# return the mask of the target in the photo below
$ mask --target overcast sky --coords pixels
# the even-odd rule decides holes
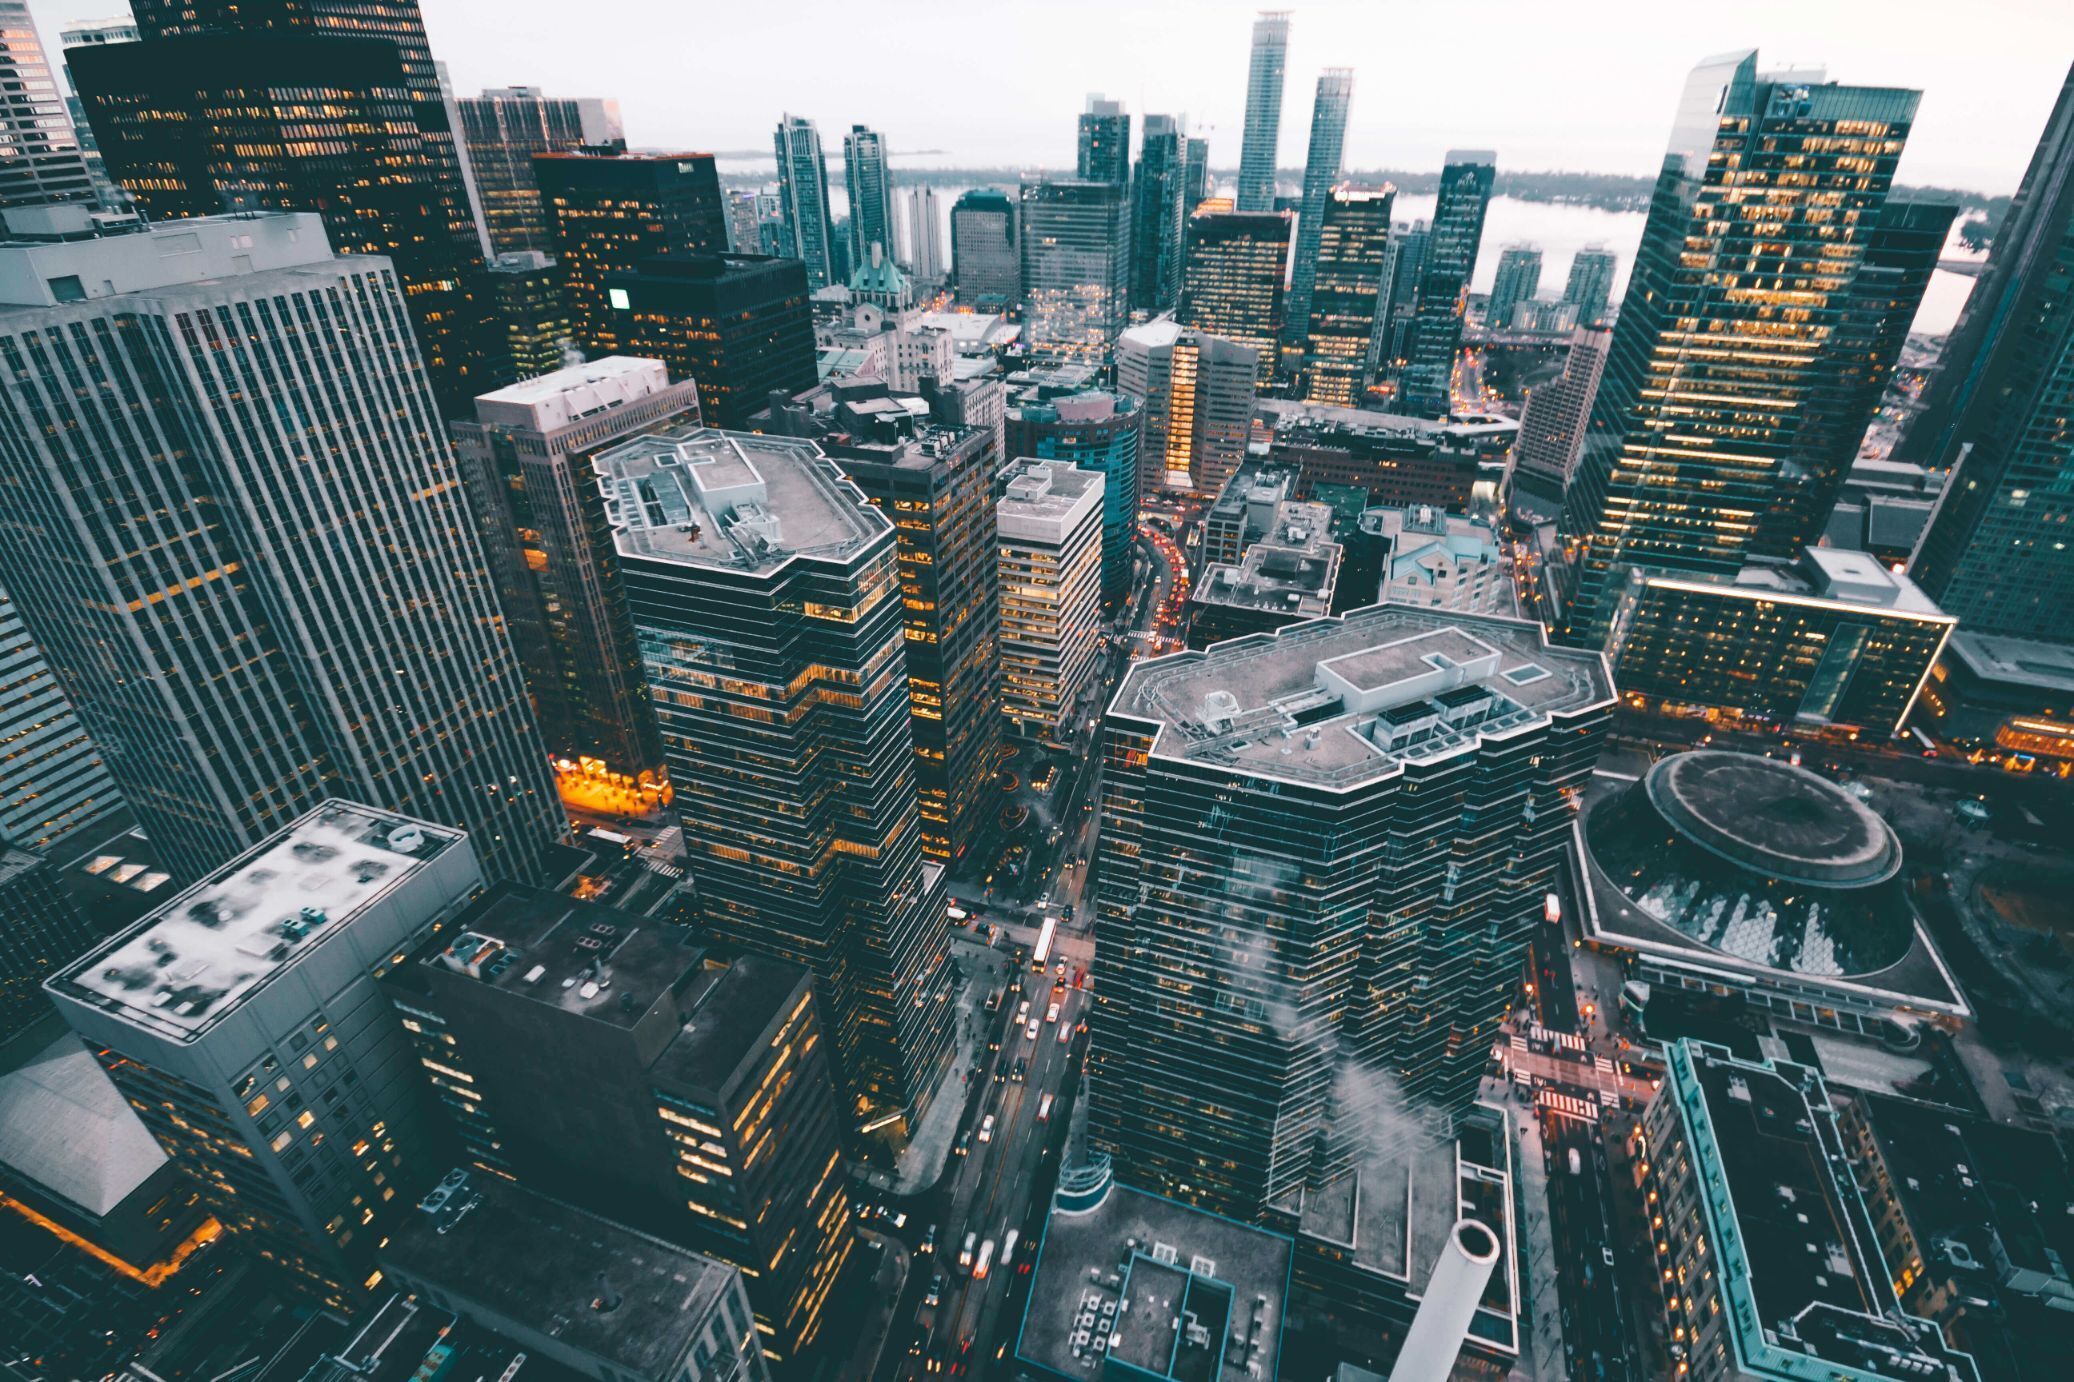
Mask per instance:
[[[433,47],[464,95],[488,86],[532,84],[559,95],[617,97],[633,144],[719,151],[770,149],[772,127],[786,110],[815,119],[834,158],[841,129],[856,121],[882,128],[896,154],[939,149],[931,164],[1070,167],[1075,116],[1089,91],[1123,99],[1131,111],[1186,112],[1219,167],[1237,164],[1253,4],[1184,0],[422,0]],[[1279,163],[1301,165],[1314,85],[1321,67],[1351,66],[1357,74],[1345,166],[1435,169],[1448,147],[1495,147],[1502,167],[1651,174],[1659,161],[1684,73],[1705,55],[1755,45],[1765,65],[1825,64],[1836,81],[1917,87],[1926,94],[1899,176],[1906,182],[2013,191],[2074,54],[2074,5],[2064,0],[1972,0],[1956,5],[1906,0],[1572,0],[1290,0],[1293,17]],[[118,12],[122,0],[29,0],[52,50],[64,23]]]

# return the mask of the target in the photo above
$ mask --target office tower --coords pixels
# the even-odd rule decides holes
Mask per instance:
[[[1874,1382],[1927,1378],[1981,1382],[1973,1358],[1948,1346],[1937,1324],[1904,1311],[1896,1284],[1911,1280],[1908,1263],[1882,1259],[1881,1234],[1853,1168],[1831,1093],[1816,1069],[1781,1060],[1748,1060],[1725,1049],[1680,1038],[1667,1046],[1663,1081],[1627,1142],[1635,1192],[1663,1212],[1652,1216],[1653,1271],[1667,1286],[1650,1308],[1661,1312],[1650,1324],[1668,1339],[1681,1377],[1697,1382],[1779,1382],[1824,1372]]]
[[[1178,122],[1171,115],[1146,115],[1132,189],[1131,306],[1156,315],[1179,307],[1187,206],[1184,194],[1183,138]]]
[[[1893,573],[1866,552],[1810,546],[1797,562],[1756,561],[1731,577],[1650,574],[1630,583],[1621,597],[1606,651],[1622,694],[1634,705],[1680,712],[1705,711],[1712,722],[1730,724],[1749,716],[1760,726],[1817,725],[1832,731],[1858,728],[1881,740],[1896,734],[1946,644],[1955,622],[1905,576]]]
[[[498,886],[384,976],[383,987],[455,1128],[464,1158],[497,1176],[745,1269],[754,1311],[776,1362],[794,1358],[818,1333],[822,1304],[855,1241],[840,1146],[842,1118],[807,969],[759,955],[736,956],[680,941],[675,931],[638,914],[530,887]]]
[[[1586,426],[1612,344],[1611,331],[1581,328],[1573,332],[1561,374],[1529,392],[1514,450],[1516,475],[1537,479],[1547,497],[1559,499],[1574,470],[1583,444]]]
[[[1579,459],[1562,505],[1559,634],[1575,644],[1600,644],[1631,568],[1733,574],[1751,555],[1793,556],[1816,539],[1867,423],[1862,386],[1843,365],[1859,348],[1851,325],[1856,281],[1914,116],[1919,93],[1899,89],[1838,85],[1809,72],[1763,73],[1752,50],[1706,60],[1688,78]],[[1739,169],[1734,183],[1717,179],[1724,165]],[[1761,201],[1769,214],[1756,221],[1746,208]]]
[[[1422,262],[1406,353],[1408,358],[1402,389],[1403,402],[1413,411],[1445,417],[1452,405],[1452,377],[1461,337],[1468,286],[1474,272],[1486,210],[1495,175],[1495,154],[1489,151],[1449,151]]]
[[[1077,124],[1077,180],[1121,184],[1128,183],[1130,170],[1129,147],[1130,119],[1121,101],[1108,100],[1097,94],[1091,94]]]
[[[0,587],[0,844],[53,853],[95,842],[111,825],[124,806],[103,759],[5,589]]]
[[[487,333],[481,290],[484,250],[463,176],[460,155],[414,2],[399,0],[376,7],[317,0],[309,6],[139,5],[140,43],[77,48],[69,66],[110,174],[151,221],[265,210],[317,212],[335,252],[386,255],[393,263],[443,416],[465,416],[483,380],[482,356],[500,352]]]
[[[704,418],[718,425],[741,425],[777,391],[790,395],[812,386],[818,376],[805,271],[796,259],[733,255],[699,255],[647,261],[646,266],[609,275],[603,285],[614,322],[613,333],[630,355],[665,361],[674,380],[696,382]]]
[[[1119,336],[1115,351],[1116,388],[1140,400],[1144,416],[1139,475],[1140,499],[1160,488],[1181,490],[1206,498],[1218,494],[1243,461],[1248,443],[1258,378],[1257,349],[1181,326],[1168,317],[1130,328]]]
[[[1020,390],[1012,386],[1005,422],[1008,455],[1015,458],[1057,459],[1104,476],[1103,559],[1102,593],[1105,610],[1119,610],[1129,595],[1137,517],[1144,408],[1131,394],[1097,389],[1082,378],[1053,385],[1042,382]]]
[[[938,199],[934,187],[924,182],[905,189],[900,198],[907,225],[908,267],[918,283],[935,287],[941,285],[946,273],[942,241],[942,225]]]
[[[120,210],[129,208],[129,195],[111,179],[86,117],[83,105],[76,94],[68,94],[65,99],[66,110],[92,182],[95,198],[104,208]],[[60,31],[61,49],[138,41],[139,34],[135,22],[126,15],[121,18],[73,23]],[[77,92],[68,64],[64,66],[67,92]]]
[[[1387,184],[1373,189],[1344,185],[1328,189],[1319,210],[1320,225],[1311,251],[1313,268],[1306,325],[1296,332],[1304,341],[1303,398],[1312,402],[1347,407],[1361,406],[1381,365],[1387,322],[1394,187]]]
[[[837,276],[834,252],[835,236],[829,204],[825,160],[817,128],[809,119],[787,115],[780,120],[774,141],[782,210],[781,253],[804,261],[810,290],[817,290],[843,281]]]
[[[1106,717],[1090,1080],[1090,1143],[1111,1156],[1118,1179],[1249,1220],[1297,1187],[1319,1184],[1394,1140],[1389,1123],[1445,1122],[1473,1102],[1492,1039],[1573,828],[1569,800],[1588,780],[1615,696],[1600,655],[1549,648],[1532,622],[1383,605],[1131,666]]]
[[[961,380],[940,373],[917,378],[917,387],[927,403],[932,417],[947,424],[979,428],[993,434],[996,453],[1004,457],[1010,455],[1006,448],[1006,388],[1001,378],[983,375]]]
[[[1241,161],[1237,187],[1236,209],[1242,212],[1268,212],[1274,208],[1278,144],[1289,26],[1289,11],[1263,11],[1254,23],[1248,74]]]
[[[0,514],[0,574],[131,808],[171,872],[192,879],[265,838],[324,798],[345,792],[469,829],[491,877],[526,876],[562,827],[544,755],[413,342],[395,269],[381,256],[333,257],[314,215],[196,218],[104,238],[0,248],[0,270],[13,301],[0,312],[0,342],[26,362],[0,394],[9,425],[25,440],[0,457],[0,478],[13,496]],[[156,496],[149,509],[72,503],[82,488]],[[80,332],[101,342],[90,356],[51,354],[51,343]],[[289,513],[325,513],[324,522],[284,522]]]
[[[844,1103],[845,1141],[899,1146],[911,1135],[948,1064],[956,1007],[946,1000],[951,971],[941,947],[941,868],[921,854],[897,554],[893,527],[810,441],[714,430],[681,429],[626,443],[596,461],[660,726],[704,926],[714,939],[812,970]]]
[[[2074,297],[2065,287],[2074,266],[2074,68],[2070,71],[2014,200],[1996,235],[1985,270],[1945,348],[1945,366],[1931,384],[1924,406],[1897,452],[1897,458],[1956,470],[1911,562],[1911,574],[1941,606],[1974,632],[2068,642],[2066,599],[2074,584],[2074,558],[2069,555],[2070,483],[2074,468],[2063,421],[2074,409]]]
[[[1035,353],[1056,357],[1101,359],[1128,318],[1131,233],[1129,188],[1122,182],[1050,181],[1022,184],[1020,220],[1025,341]]]
[[[1426,251],[1431,237],[1426,221],[1416,221],[1406,225],[1393,226],[1388,273],[1388,305],[1383,352],[1384,365],[1393,375],[1393,386],[1401,393],[1403,372],[1408,365],[1413,324],[1416,320],[1419,283],[1423,275]]]
[[[1187,138],[1184,144],[1183,204],[1184,218],[1193,212],[1208,195],[1208,140],[1200,138]]]
[[[605,540],[601,502],[590,461],[597,452],[635,433],[700,421],[697,387],[690,379],[672,384],[661,361],[609,357],[554,371],[478,398],[475,421],[452,426],[463,485],[471,502],[496,590],[548,752],[574,770],[646,786],[661,776],[662,757],[612,543]]]
[[[1538,246],[1527,244],[1506,245],[1501,251],[1485,315],[1486,331],[1502,331],[1514,325],[1515,309],[1520,305],[1532,301],[1538,293],[1542,268],[1542,251]]]
[[[559,1200],[458,1168],[403,1221],[381,1250],[380,1268],[390,1284],[419,1298],[408,1312],[392,1297],[337,1358],[327,1354],[309,1378],[457,1376],[510,1379],[525,1372],[621,1382],[768,1382],[770,1373],[745,1292],[744,1273],[718,1257],[684,1250],[623,1223],[593,1216]],[[435,1341],[412,1373],[410,1357],[382,1359],[383,1351],[425,1348],[429,1336]],[[499,1347],[484,1348],[478,1330],[487,1332]]]
[[[727,240],[725,214],[713,156],[705,154],[656,155],[553,153],[534,156],[535,175],[548,220],[550,246],[564,278],[580,348],[596,356],[628,352],[604,284],[612,274],[641,271],[651,259],[723,253]]]
[[[878,244],[889,262],[895,250],[892,187],[884,139],[880,133],[862,125],[853,125],[844,138],[845,184],[848,201],[850,261],[852,270],[871,261],[871,247]]]
[[[86,159],[45,53],[27,0],[0,0],[0,26],[7,36],[0,48],[0,82],[5,94],[0,103],[0,130],[6,137],[0,148],[0,211],[65,202],[94,203],[95,194]]]
[[[1328,67],[1318,79],[1308,147],[1285,334],[1291,346],[1302,348],[1311,317],[1311,304],[1327,198],[1339,178],[1353,83],[1352,69]]]
[[[1073,735],[1075,716],[1094,685],[1101,634],[1101,586],[1103,477],[1061,461],[1018,460],[1002,473],[1002,496],[997,504],[1002,710],[1018,736]]]
[[[864,495],[893,524],[905,627],[905,648],[922,850],[930,858],[950,863],[962,858],[985,830],[999,803],[994,773],[1000,742],[999,594],[992,485],[1003,461],[991,430],[945,426],[930,420],[837,406],[835,432],[822,441],[823,449]]]
[[[1019,231],[1020,213],[1017,198],[991,187],[971,189],[961,194],[951,212],[951,267],[955,277],[959,304],[1003,312],[1020,304],[1022,297],[1022,253]]]
[[[0,839],[0,1046],[44,1019],[51,1009],[40,988],[46,975],[80,957],[98,937],[51,867],[40,854],[13,847]]]
[[[1617,255],[1602,246],[1588,246],[1576,252],[1571,262],[1562,301],[1577,307],[1579,326],[1596,327],[1605,322],[1617,268]]]
[[[1259,375],[1264,381],[1274,373],[1285,298],[1285,269],[1290,251],[1291,218],[1288,212],[1196,212],[1188,225],[1181,320],[1186,325],[1227,338],[1259,351]]]
[[[551,257],[536,251],[518,251],[498,255],[487,268],[485,293],[490,312],[489,333],[496,346],[485,363],[484,376],[508,383],[532,378],[560,367],[575,348],[575,325],[560,267]]]
[[[538,87],[520,86],[485,90],[480,97],[458,100],[464,143],[475,180],[492,254],[531,251],[551,253],[555,250],[553,226],[534,175],[533,155],[590,149],[624,152],[625,136],[616,101],[547,97]]]
[[[370,1274],[378,1246],[437,1174],[435,1123],[413,1052],[377,984],[378,976],[435,927],[451,921],[485,880],[464,833],[336,798],[289,821],[136,924],[61,968],[44,989],[71,1027],[87,1042],[154,1137],[199,1188],[207,1207],[224,1226],[333,1308],[347,1307]]]

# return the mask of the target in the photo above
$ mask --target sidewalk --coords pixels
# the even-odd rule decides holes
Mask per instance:
[[[981,1088],[979,1082],[968,1082],[966,1073],[983,1063],[986,1023],[995,1020],[982,1010],[987,994],[1004,981],[1007,955],[961,937],[952,946],[953,959],[965,971],[958,998],[957,1028],[952,1056],[939,1087],[891,1172],[874,1167],[864,1178],[875,1188],[894,1195],[910,1196],[926,1192],[940,1179],[970,1098]]]
[[[895,1321],[894,1315],[903,1294],[911,1265],[910,1252],[899,1241],[868,1229],[859,1229],[860,1250],[870,1254],[876,1247],[879,1260],[869,1283],[877,1303],[872,1314],[864,1321],[858,1338],[839,1377],[847,1379],[869,1379],[875,1375]]]
[[[1561,1330],[1561,1311],[1555,1284],[1555,1270],[1548,1208],[1546,1152],[1542,1144],[1539,1123],[1531,1103],[1516,1099],[1510,1080],[1485,1080],[1482,1099],[1508,1109],[1518,1140],[1519,1195],[1526,1227],[1520,1270],[1524,1276],[1521,1369],[1526,1377],[1552,1382],[1565,1378],[1565,1352]]]

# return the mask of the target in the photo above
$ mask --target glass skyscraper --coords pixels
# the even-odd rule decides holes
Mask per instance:
[[[1562,301],[1576,305],[1578,309],[1578,325],[1589,328],[1605,321],[1617,266],[1617,255],[1602,246],[1588,246],[1576,252],[1571,262]]]
[[[1303,396],[1307,401],[1350,407],[1360,407],[1379,367],[1385,334],[1391,260],[1391,213],[1395,189],[1387,184],[1379,188],[1335,187],[1328,190],[1322,205],[1308,320],[1304,332]]]
[[[1148,114],[1144,120],[1140,150],[1132,187],[1131,307],[1157,315],[1177,308],[1181,290],[1185,226],[1189,208],[1185,204],[1185,137],[1177,120],[1168,115]]]
[[[1842,367],[1852,351],[1853,291],[1918,104],[1916,91],[1828,84],[1819,72],[1760,73],[1754,50],[1711,58],[1693,71],[1682,100],[1580,456],[1562,507],[1559,630],[1569,642],[1602,644],[1631,567],[1731,574],[1753,555],[1793,556],[1815,539],[1867,420],[1863,387]]]
[[[1243,137],[1236,206],[1239,211],[1270,211],[1274,208],[1276,166],[1288,41],[1289,11],[1263,11],[1254,23],[1249,63]]]
[[[1911,562],[1911,575],[1968,630],[2059,642],[2074,641],[2068,595],[2074,588],[2074,327],[2074,105],[2074,70],[2070,70],[2018,192],[1995,237],[1985,272],[1972,291],[1965,314],[1946,344],[1943,366],[1897,456],[1930,466],[1958,466]]]
[[[626,442],[595,460],[665,749],[704,927],[717,940],[805,966],[815,975],[852,1147],[904,1144],[926,1107],[948,1062],[956,1007],[949,1002],[941,868],[923,856],[915,776],[904,615],[894,527],[811,441],[689,427]]]
[[[845,182],[849,208],[850,262],[853,267],[871,263],[871,245],[880,245],[887,260],[894,258],[894,226],[890,175],[884,138],[880,133],[862,125],[853,125],[844,138]]]
[[[1125,182],[1047,181],[1022,185],[1020,219],[1025,338],[1033,352],[1054,357],[1102,358],[1128,318],[1131,237],[1130,190]]]
[[[1485,315],[1485,330],[1501,331],[1513,325],[1515,309],[1522,303],[1532,301],[1538,292],[1542,269],[1542,252],[1538,246],[1529,244],[1506,245],[1501,251]]]
[[[1134,537],[1136,531],[1145,412],[1143,404],[1130,394],[1087,387],[1085,367],[1055,384],[1042,376],[1013,392],[1005,420],[1008,457],[1063,460],[1104,476],[1103,553],[1103,601],[1113,612],[1129,595]]]
[[[1285,274],[1292,228],[1289,212],[1198,212],[1190,218],[1184,274],[1181,319],[1185,325],[1249,346],[1258,352],[1260,378],[1271,378],[1278,355],[1278,341],[1285,304]]]
[[[1125,183],[1129,181],[1130,158],[1129,153],[1130,117],[1120,101],[1106,99],[1097,94],[1090,95],[1077,123],[1077,178],[1083,181]]]
[[[829,201],[825,159],[818,131],[811,120],[787,115],[781,119],[773,139],[781,201],[781,253],[805,262],[810,291],[835,284],[834,232]]]
[[[1451,408],[1453,370],[1460,344],[1468,285],[1474,273],[1486,211],[1495,176],[1495,153],[1457,150],[1447,154],[1434,215],[1426,241],[1406,350],[1408,360],[1400,393],[1408,409],[1444,417]]]
[[[588,149],[624,148],[625,137],[616,102],[593,99],[550,98],[537,88],[523,86],[485,90],[480,97],[457,100],[466,147],[492,252],[554,252],[551,227],[534,174],[533,154]]]
[[[1006,312],[1021,302],[1022,254],[1019,231],[1020,214],[1017,199],[998,188],[973,188],[960,195],[951,212],[951,263],[959,304],[996,312]]]
[[[1318,258],[1327,196],[1339,179],[1353,84],[1353,71],[1345,68],[1327,68],[1318,79],[1311,126],[1286,323],[1285,337],[1293,347],[1302,347],[1311,319],[1311,298],[1318,267]]]

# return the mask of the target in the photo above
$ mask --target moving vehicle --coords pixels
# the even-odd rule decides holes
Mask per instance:
[[[987,1276],[995,1251],[995,1241],[989,1238],[984,1243],[974,1264],[972,1275],[974,1280],[982,1280]]]
[[[990,1113],[985,1116],[978,1132],[978,1142],[983,1143],[991,1142],[996,1120],[996,1115]]]
[[[1010,1266],[1013,1252],[1020,1236],[1018,1230],[1010,1230],[1004,1239],[998,1265],[1005,1270]]]
[[[1569,1173],[1574,1176],[1581,1175],[1581,1157],[1578,1149],[1573,1147],[1568,1149],[1567,1160]]]
[[[1055,1001],[1049,1004],[1044,1020],[1047,1023],[1057,1023],[1061,1009],[1060,1004]]]
[[[1025,999],[1020,1003],[1017,1013],[1017,1023],[1025,1023],[1029,1018],[1033,1000]]]
[[[923,1302],[925,1306],[935,1306],[940,1303],[944,1281],[943,1274],[939,1271],[933,1275]]]
[[[1054,1102],[1054,1094],[1047,1093],[1042,1096],[1037,1115],[1037,1120],[1041,1122],[1048,1121]]]
[[[1042,1023],[1038,1019],[1032,1018],[1026,1028],[1026,1039],[1034,1043],[1038,1038]]]
[[[1062,1023],[1059,1026],[1059,1035],[1058,1039],[1060,1044],[1068,1044],[1075,1030],[1073,1026]]]
[[[975,1248],[978,1240],[976,1231],[966,1234],[959,1256],[959,1268],[964,1269],[969,1269],[973,1263]]]

